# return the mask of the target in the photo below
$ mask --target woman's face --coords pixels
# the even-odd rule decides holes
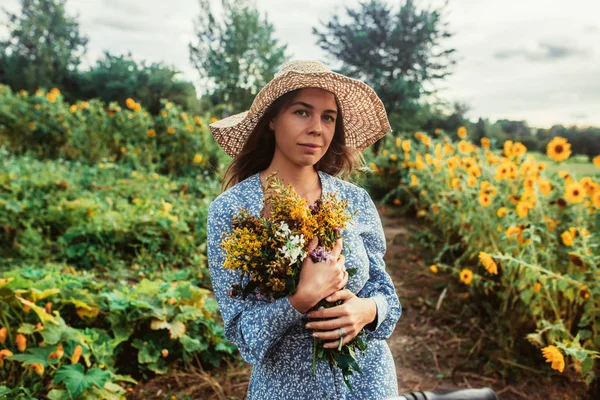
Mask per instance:
[[[291,103],[281,109],[274,119],[268,125],[275,133],[276,142],[274,159],[303,167],[315,165],[327,151],[334,135],[338,110],[334,94],[318,88],[302,88]]]

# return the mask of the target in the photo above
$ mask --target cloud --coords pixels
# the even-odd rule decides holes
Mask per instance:
[[[121,19],[117,18],[113,15],[108,15],[104,16],[98,16],[94,18],[90,21],[91,25],[98,27],[108,28],[112,30],[118,30],[126,32],[143,32],[151,29],[146,21],[140,19],[136,20],[131,18],[127,18]]]
[[[570,117],[576,120],[584,120],[589,118],[590,116],[586,113],[574,113],[570,115]]]
[[[600,33],[600,27],[593,25],[589,25],[584,27],[584,32],[587,33]]]
[[[538,44],[538,49],[532,50],[523,48],[515,49],[507,49],[496,51],[493,55],[494,58],[501,61],[515,58],[522,57],[529,61],[535,62],[554,61],[588,55],[589,53],[587,50],[571,45],[560,43],[552,43],[549,41],[540,41]]]

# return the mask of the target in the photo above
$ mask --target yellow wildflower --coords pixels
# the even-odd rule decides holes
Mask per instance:
[[[468,285],[472,282],[473,278],[473,274],[471,270],[469,269],[462,269],[460,273],[460,281],[467,285]]]
[[[497,264],[496,264],[491,255],[485,252],[480,251],[478,256],[480,261],[486,270],[490,273],[496,275],[498,274]]]
[[[554,345],[550,345],[542,349],[542,353],[546,360],[544,361],[551,363],[551,368],[558,371],[562,373],[564,369],[565,365],[564,357],[558,348]]]
[[[547,146],[547,155],[552,159],[556,161],[564,161],[570,156],[571,152],[571,146],[568,142],[567,139],[557,136],[550,141]]]

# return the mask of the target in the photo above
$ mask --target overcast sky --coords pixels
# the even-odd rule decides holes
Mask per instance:
[[[458,61],[450,78],[439,84],[439,96],[447,100],[466,102],[471,108],[470,119],[489,118],[493,121],[502,118],[527,120],[532,127],[548,127],[556,123],[600,126],[600,0],[449,0],[446,17],[454,37],[446,44],[457,49]],[[184,79],[198,82],[197,73],[189,62],[188,43],[194,40],[193,21],[200,11],[198,0],[67,0],[67,8],[71,14],[79,14],[81,30],[89,39],[85,65],[91,65],[106,49],[114,54],[132,52],[137,59],[169,63],[184,73]],[[359,0],[256,0],[261,13],[268,12],[268,18],[274,24],[277,38],[288,45],[288,53],[295,59],[326,60],[324,53],[317,47],[311,29],[330,18],[334,13],[345,14],[344,6],[356,7]],[[12,11],[19,11],[20,0],[0,0],[0,4]],[[441,0],[417,0],[417,5],[439,5]],[[0,30],[2,39],[8,33]],[[387,0],[395,5],[403,2]]]

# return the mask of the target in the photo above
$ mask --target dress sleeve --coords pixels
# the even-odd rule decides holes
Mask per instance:
[[[368,339],[379,339],[384,340],[390,337],[401,314],[402,310],[392,279],[385,269],[385,262],[383,258],[386,251],[386,241],[381,221],[376,207],[369,194],[363,189],[362,199],[359,200],[359,214],[363,214],[362,219],[367,227],[361,235],[369,262],[369,277],[366,283],[357,296],[363,298],[369,298],[375,301],[377,308],[377,315],[375,321],[364,328]]]
[[[302,320],[305,315],[294,308],[291,304],[288,297],[280,298],[271,303],[248,298],[243,300],[229,296],[227,292],[234,284],[240,284],[240,277],[238,272],[223,268],[225,257],[225,252],[220,246],[223,233],[231,232],[231,219],[239,210],[230,203],[217,199],[210,204],[207,225],[207,242],[208,262],[214,294],[223,318],[225,335],[229,340],[237,346],[242,356],[249,364],[254,365],[262,359],[270,348],[285,332],[292,325]]]

